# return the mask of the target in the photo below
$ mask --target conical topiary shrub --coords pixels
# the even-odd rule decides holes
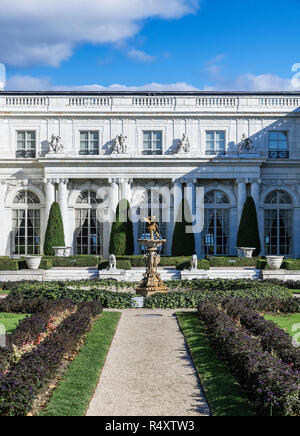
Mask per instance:
[[[191,216],[191,213],[189,205],[184,206],[184,201],[182,201],[175,226],[173,235],[172,252],[172,256],[176,257],[179,256],[191,256],[195,254],[195,237],[194,233],[186,233],[186,227],[191,225],[191,223],[187,223],[186,216]],[[184,210],[185,209],[186,214],[185,216]]]
[[[48,222],[47,228],[45,236],[44,247],[44,255],[51,256],[55,255],[53,248],[57,246],[65,246],[65,242],[64,229],[62,217],[60,207],[58,203],[54,202],[51,207]]]
[[[237,237],[237,247],[245,247],[256,248],[253,256],[258,256],[261,251],[261,246],[256,207],[255,202],[251,196],[249,196],[246,201],[243,210]]]
[[[129,255],[133,255],[134,251],[133,232],[133,227],[131,219],[130,208],[130,203],[126,200],[121,200],[117,208],[116,214],[116,218],[112,226],[111,234],[110,239],[110,244],[109,248],[110,254],[114,254],[117,256]],[[126,222],[120,222],[120,217],[125,217],[127,218]]]

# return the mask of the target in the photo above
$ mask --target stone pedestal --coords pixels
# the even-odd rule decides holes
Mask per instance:
[[[168,292],[167,286],[165,286],[157,269],[160,262],[160,256],[158,253],[157,249],[167,241],[165,240],[159,240],[152,239],[148,240],[139,240],[138,242],[144,246],[148,248],[145,255],[146,271],[140,284],[136,289],[137,295],[140,295],[146,297],[157,293]]]
[[[109,270],[105,270],[99,271],[99,280],[115,280],[119,282],[125,281],[125,271],[116,269],[107,269]]]
[[[209,277],[208,271],[204,270],[196,269],[194,269],[189,270],[185,270],[181,272],[181,280],[185,280],[183,281],[189,280],[193,280],[198,279],[196,280],[204,279],[208,279]]]

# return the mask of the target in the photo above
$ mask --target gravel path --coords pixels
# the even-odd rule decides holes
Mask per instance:
[[[190,357],[186,349],[185,342],[174,315],[174,311],[164,310],[131,309],[122,311],[122,316],[110,349],[97,389],[87,412],[87,416],[208,416],[210,412]]]

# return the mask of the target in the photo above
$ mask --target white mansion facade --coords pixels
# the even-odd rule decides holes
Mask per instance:
[[[55,200],[60,204],[65,228],[66,245],[73,246],[73,254],[109,254],[110,222],[103,216],[114,215],[118,202],[122,199],[128,199],[137,218],[134,223],[135,240],[144,232],[140,211],[141,203],[146,204],[147,212],[162,217],[161,209],[166,205],[170,211],[169,222],[161,224],[161,231],[168,241],[164,254],[170,255],[174,223],[184,192],[194,215],[203,217],[201,228],[195,227],[197,254],[201,257],[207,255],[236,255],[236,235],[246,196],[252,194],[257,208],[263,254],[280,254],[292,257],[300,257],[300,93],[209,93],[203,92],[181,93],[128,93],[10,92],[2,91],[0,98],[0,255],[14,256],[42,253],[44,234],[51,205]],[[98,207],[105,209],[101,220]],[[135,253],[139,254],[139,247],[135,241]]]

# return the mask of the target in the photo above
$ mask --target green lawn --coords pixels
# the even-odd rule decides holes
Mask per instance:
[[[186,312],[177,313],[177,318],[184,335],[204,390],[212,412],[213,416],[252,416],[251,407],[240,386],[236,379],[232,376],[226,364],[218,360],[214,352],[209,343],[208,335],[205,330],[204,325],[199,319],[196,313]]]
[[[23,314],[22,314],[2,313],[0,313],[0,324],[2,324],[5,326],[7,334],[12,334],[17,326],[20,320],[24,319],[25,317],[29,315]]]
[[[0,295],[6,295],[10,292],[6,290],[1,290],[0,288]]]
[[[291,331],[294,324],[300,324],[300,313],[295,313],[297,314],[283,315],[265,315],[265,319],[273,321],[276,323],[283,329],[291,335],[293,336],[296,333]]]
[[[45,410],[40,413],[41,416],[84,416],[86,412],[96,387],[103,367],[117,326],[121,315],[119,312],[103,312],[100,317],[89,334],[85,343],[76,359],[71,363],[64,376],[61,382],[54,392]]]
[[[293,289],[291,290],[290,291],[294,294],[300,294],[300,289]]]

